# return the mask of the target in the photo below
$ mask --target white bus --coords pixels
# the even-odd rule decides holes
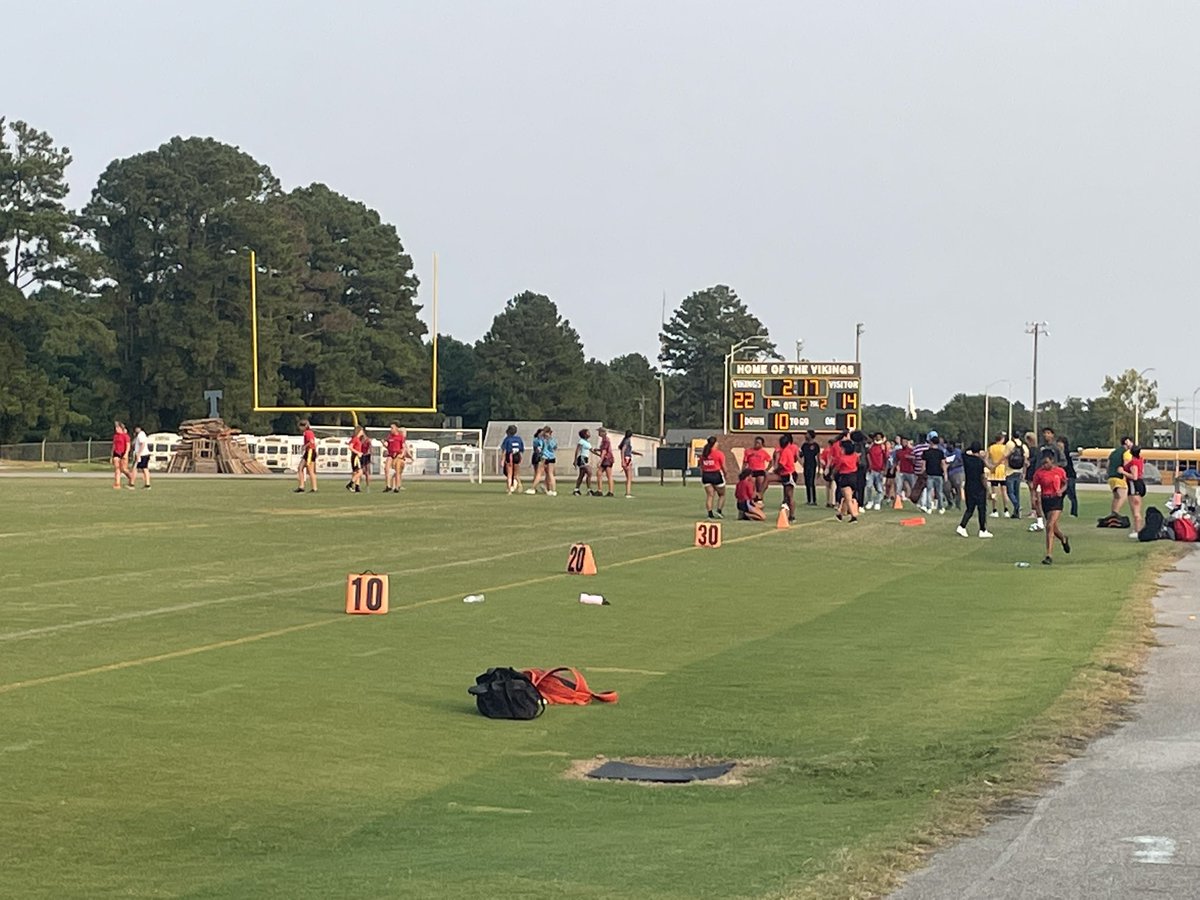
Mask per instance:
[[[253,457],[273,472],[293,472],[297,470],[304,439],[298,435],[267,435],[256,439]]]
[[[179,434],[167,432],[158,432],[147,435],[150,453],[149,470],[154,471],[165,471],[169,465],[172,454],[178,449],[181,439]]]
[[[443,475],[465,475],[473,477],[479,475],[482,456],[480,447],[464,444],[451,444],[441,448],[440,452],[438,474]]]

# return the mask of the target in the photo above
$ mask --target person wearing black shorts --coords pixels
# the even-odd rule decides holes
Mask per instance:
[[[723,508],[725,496],[725,479],[724,474],[725,458],[723,453],[718,447],[716,436],[710,436],[700,455],[701,477],[706,496],[706,510],[708,518],[723,518]],[[714,497],[717,501],[714,515]]]
[[[1055,538],[1061,542],[1064,553],[1070,554],[1071,550],[1069,539],[1060,531],[1058,524],[1062,511],[1067,478],[1066,473],[1056,462],[1054,450],[1048,448],[1042,452],[1041,459],[1030,482],[1031,489],[1039,495],[1041,507],[1046,520],[1045,527],[1046,557],[1042,561],[1044,565],[1052,565],[1052,555]]]
[[[799,452],[802,462],[802,468],[806,494],[806,504],[812,506],[817,506],[816,477],[821,449],[819,444],[816,440],[816,432],[808,429],[805,441],[800,445]]]

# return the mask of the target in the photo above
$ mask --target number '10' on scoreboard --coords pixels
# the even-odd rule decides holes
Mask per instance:
[[[730,368],[730,382],[728,386],[729,431],[776,433],[804,431],[830,432],[859,428],[860,418],[861,368],[857,363],[772,362],[733,362]]]

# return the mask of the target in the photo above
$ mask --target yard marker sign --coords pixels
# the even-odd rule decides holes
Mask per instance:
[[[346,614],[365,615],[379,615],[388,613],[389,586],[388,575],[369,572],[351,573],[347,575],[345,610]]]

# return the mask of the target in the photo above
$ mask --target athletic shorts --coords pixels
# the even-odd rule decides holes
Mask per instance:
[[[757,478],[762,477],[766,477],[766,470],[751,470],[749,474],[753,477]]]
[[[612,458],[602,458],[599,464],[599,468],[602,470],[610,469],[613,467],[614,461]]]
[[[540,463],[542,459],[542,453],[534,452],[531,458],[531,462],[532,466],[536,469]]]
[[[575,461],[575,467],[582,470],[585,470],[589,468],[588,462],[586,458],[582,457],[578,457]]]
[[[736,504],[737,509],[741,512],[745,513],[748,512],[752,509],[752,501],[743,500],[739,500]]]
[[[779,472],[778,475],[781,485],[786,486],[794,486],[796,483],[796,473],[785,473]]]
[[[1128,485],[1126,479],[1122,477],[1110,477],[1107,481],[1109,488],[1113,490],[1121,489],[1122,490],[1127,489]]]
[[[857,473],[838,473],[836,476],[836,484],[838,489],[848,488],[854,491],[857,485]]]
[[[362,454],[360,457],[360,463],[361,467],[365,469],[369,469],[371,465],[371,454]]]
[[[522,457],[520,452],[514,452],[506,456],[506,462],[512,465],[520,465]]]
[[[1051,496],[1044,495],[1041,497],[1042,513],[1047,513],[1051,511],[1061,511],[1063,508],[1063,497],[1060,495]]]
[[[138,458],[136,465],[136,470],[147,470],[150,460],[150,456],[146,455]]]
[[[701,476],[702,483],[706,485],[711,485],[715,487],[720,487],[725,485],[723,473],[719,472],[704,472]]]
[[[361,470],[361,456],[358,454],[351,454],[351,465],[352,471],[357,472]]]
[[[301,464],[306,465],[311,463],[315,465],[316,457],[315,449],[303,450],[301,456]]]
[[[556,458],[552,457],[543,457],[540,463],[544,466],[550,468],[554,468],[556,463]]]
[[[1006,482],[1002,479],[989,479],[989,484],[994,487],[1004,487]]]
[[[1133,481],[1130,490],[1131,493],[1139,497],[1146,497],[1146,484],[1144,479],[1138,479]]]

